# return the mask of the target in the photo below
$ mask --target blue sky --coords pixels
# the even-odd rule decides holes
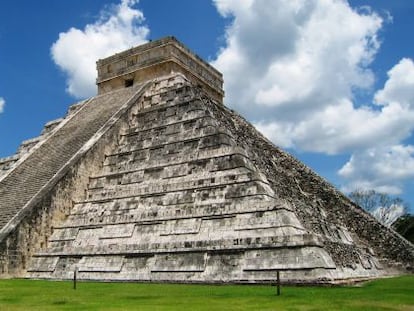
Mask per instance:
[[[4,1],[0,4],[0,151],[0,157],[12,155],[23,140],[38,136],[46,122],[64,116],[69,105],[94,94],[95,60],[152,39],[168,35],[174,35],[196,53],[213,64],[224,74],[226,95],[225,103],[245,116],[277,145],[286,149],[342,190],[347,191],[357,188],[369,188],[400,196],[414,209],[414,42],[411,37],[414,26],[414,0],[354,0],[350,1],[328,0],[291,1],[285,0],[192,0],[170,1],[162,0],[118,1],[79,0],[63,1],[49,0],[35,1],[23,0],[18,2]]]

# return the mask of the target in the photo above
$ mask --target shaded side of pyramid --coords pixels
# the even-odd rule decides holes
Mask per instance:
[[[414,246],[393,230],[377,221],[374,217],[355,204],[329,183],[295,158],[274,145],[262,135],[248,122],[238,114],[220,105],[212,105],[208,108],[219,122],[220,126],[224,127],[229,131],[239,147],[243,148],[257,168],[266,178],[276,197],[287,202],[292,206],[296,216],[305,229],[318,237],[335,264],[335,270],[332,274],[335,279],[359,278],[363,276],[377,276],[412,271],[414,264]]]

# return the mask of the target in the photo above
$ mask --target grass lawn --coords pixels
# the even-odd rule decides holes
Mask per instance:
[[[27,280],[0,280],[0,311],[13,310],[149,310],[153,311],[162,310],[414,310],[414,275],[401,277],[379,280],[367,283],[359,287],[282,287],[282,296],[275,296],[276,287],[267,286],[229,285],[218,286],[210,285],[145,284],[135,283],[112,283],[78,282],[76,291],[71,282],[66,282]]]

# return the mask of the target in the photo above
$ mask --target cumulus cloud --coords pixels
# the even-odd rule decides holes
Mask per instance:
[[[357,109],[349,99],[343,98],[334,105],[330,105],[312,113],[312,115],[296,121],[274,121],[268,122],[258,121],[257,126],[261,131],[275,142],[285,147],[296,147],[304,150],[332,154],[337,154],[343,152],[355,152],[362,149],[378,146],[388,146],[396,143],[408,137],[414,128],[414,111],[397,102],[389,103],[380,110],[376,110],[372,107],[364,106]],[[282,127],[281,131],[276,129]]]
[[[233,15],[234,19],[226,33],[226,45],[220,52],[213,64],[224,73],[227,101],[232,105],[248,113],[255,119],[263,118],[263,112],[269,110],[282,113],[292,119],[301,117],[305,114],[333,104],[339,99],[351,97],[352,87],[366,88],[371,86],[374,80],[373,75],[367,66],[372,60],[379,47],[377,33],[383,21],[376,13],[359,14],[351,9],[346,2],[338,1],[290,1],[282,0],[268,1],[264,0],[248,1],[241,5],[236,1],[215,1],[221,15]]]
[[[4,98],[0,97],[0,113],[2,113],[4,109],[5,103],[5,102]]]
[[[67,31],[59,34],[59,39],[51,46],[51,53],[53,60],[67,76],[67,92],[78,98],[90,97],[96,93],[96,60],[100,59],[134,46],[144,43],[149,33],[148,27],[142,24],[144,20],[144,14],[133,6],[139,2],[136,0],[122,0],[120,4],[107,8],[107,10],[101,12],[100,16],[96,22],[85,26],[83,30],[75,28],[71,28]]]
[[[375,93],[373,89],[375,78],[370,66],[380,48],[379,32],[384,22],[390,20],[389,16],[381,16],[367,7],[356,9],[351,7],[347,1],[335,0],[318,1],[256,0],[243,1],[225,0],[214,0],[220,15],[233,18],[226,31],[226,44],[220,51],[213,65],[223,72],[225,84],[226,102],[254,122],[259,129],[277,145],[307,151],[334,154],[346,153],[353,155],[339,173],[349,186],[359,184],[393,193],[401,192],[401,180],[414,176],[395,173],[408,168],[413,158],[410,147],[401,143],[411,136],[414,129],[414,65],[411,59],[403,59],[388,72],[388,79],[383,88]],[[355,90],[375,94],[373,102],[355,103]]]
[[[376,93],[375,98],[378,105],[383,105],[398,104],[408,109],[414,110],[414,63],[412,59],[404,58],[387,73],[389,78],[385,84],[384,88]]]
[[[353,154],[350,159],[337,173],[347,181],[345,187],[349,190],[358,188],[365,189],[377,189],[380,191],[395,194],[401,193],[403,186],[403,181],[414,178],[414,146],[398,143],[411,135],[414,129],[414,61],[404,58],[388,72],[388,79],[383,88],[375,93],[375,103],[383,107],[380,114],[388,123],[388,125],[393,124],[393,128],[387,128],[385,122],[379,123],[378,130],[382,132],[377,138],[375,146],[367,149],[358,151]],[[374,119],[366,119],[366,122],[372,122]]]
[[[410,145],[397,145],[389,147],[375,148],[360,151],[353,154],[350,159],[339,171],[339,175],[349,182],[344,186],[344,190],[349,191],[356,189],[375,189],[380,192],[395,194],[400,194],[402,190],[402,185],[403,181],[414,178],[414,146]]]
[[[366,89],[371,87],[375,79],[369,67],[379,47],[377,34],[383,22],[380,16],[367,10],[363,13],[355,11],[345,1],[290,1],[282,0],[268,1],[264,0],[248,1],[241,5],[236,1],[215,1],[220,14],[227,16],[231,14],[234,18],[226,33],[227,43],[213,63],[224,73],[227,102],[255,122],[264,133],[279,145],[311,151],[334,153],[339,152],[353,144],[349,139],[338,140],[338,134],[347,134],[348,130],[355,125],[350,122],[346,125],[343,119],[340,125],[336,121],[351,113],[352,123],[357,123],[368,114],[375,116],[375,112],[364,107],[357,110],[352,104],[352,90],[356,88]],[[320,141],[313,141],[318,137]]]

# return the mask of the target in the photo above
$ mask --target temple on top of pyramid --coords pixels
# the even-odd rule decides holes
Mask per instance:
[[[181,73],[195,85],[201,87],[210,96],[219,102],[223,102],[223,83],[222,74],[187,48],[173,37],[165,37],[165,38],[155,41],[133,48],[98,61],[97,66],[98,76],[97,80],[98,92],[100,94],[108,92],[117,89],[126,87],[173,73]]]
[[[64,117],[47,123],[40,136],[23,142],[17,153],[0,161],[0,273],[2,277],[19,277],[49,279],[72,279],[76,270],[78,278],[86,280],[209,283],[273,283],[279,274],[283,283],[329,284],[389,276],[413,271],[414,263],[414,246],[391,229],[381,224],[305,165],[266,139],[245,119],[222,104],[223,95],[221,74],[170,36],[126,51],[98,61],[98,95],[72,105]]]

